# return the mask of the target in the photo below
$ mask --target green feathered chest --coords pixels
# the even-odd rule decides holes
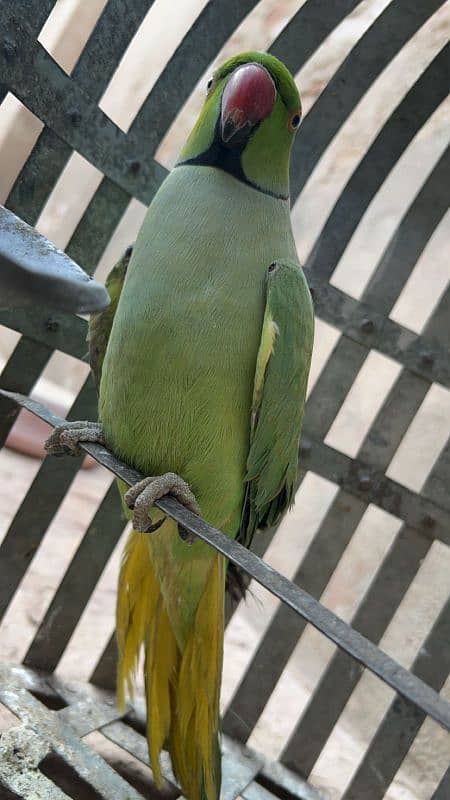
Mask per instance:
[[[256,360],[259,347],[265,300],[265,278],[268,265],[276,258],[296,258],[287,203],[254,190],[216,168],[180,166],[169,175],[152,202],[136,242],[112,329],[104,363],[100,392],[100,415],[109,442],[118,453],[147,475],[174,470],[190,482],[208,518],[208,506],[217,510],[216,520],[224,520],[226,510],[241,502],[243,478],[249,443],[250,416]]]

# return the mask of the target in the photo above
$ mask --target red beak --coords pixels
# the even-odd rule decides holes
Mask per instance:
[[[222,99],[221,124],[221,133],[224,143],[228,144],[241,143],[253,126],[268,116],[272,110],[276,97],[276,87],[268,71],[261,65],[254,63],[250,63],[236,69],[232,75],[224,91]]]

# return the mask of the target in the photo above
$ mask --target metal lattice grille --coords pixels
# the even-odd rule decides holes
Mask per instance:
[[[416,193],[406,187],[407,203],[362,293],[343,291],[334,277],[372,205],[403,157],[445,102],[449,54],[444,37],[446,4],[435,0],[395,0],[383,3],[342,60],[327,75],[323,87],[309,109],[293,148],[291,189],[294,219],[310,184],[363,99],[403,50],[436,19],[429,56],[353,165],[306,256],[306,274],[313,290],[317,317],[334,331],[334,343],[313,385],[308,400],[303,437],[299,497],[312,473],[335,488],[293,575],[294,582],[318,599],[326,591],[372,506],[399,523],[352,615],[352,625],[376,644],[386,635],[437,542],[445,553],[450,544],[449,451],[445,438],[420,491],[393,477],[389,467],[433,387],[450,388],[449,345],[449,291],[442,291],[419,334],[400,323],[392,312],[432,237],[440,230],[448,204],[448,149],[442,148]],[[227,40],[264,3],[207,1],[169,60],[125,133],[98,104],[152,5],[148,0],[128,2],[126,15],[120,0],[106,1],[70,75],[62,69],[37,38],[55,3],[5,1],[0,8],[0,99],[12,94],[44,124],[4,203],[27,223],[36,224],[61,182],[75,152],[99,169],[101,176],[64,249],[92,275],[134,199],[147,205],[167,172],[155,155],[183,104]],[[23,660],[27,667],[51,672],[59,666],[124,529],[115,486],[106,491],[41,618]],[[0,545],[0,620],[4,617],[45,539],[46,533],[78,475],[79,462],[45,459],[28,487]],[[243,671],[223,717],[226,734],[243,744],[251,740],[295,653],[307,624],[283,605],[275,608]],[[333,651],[280,750],[280,763],[314,782],[318,762],[361,685],[362,669],[340,650]],[[421,730],[425,717],[404,700],[390,699],[353,759],[349,777],[332,796],[348,800],[398,798],[390,787]],[[48,315],[36,309],[33,313],[0,312],[0,323],[22,334],[1,373],[1,387],[29,394],[56,350],[80,360],[86,353],[84,321],[61,314]],[[358,9],[356,0],[333,3],[311,0],[286,3],[290,17],[269,49],[296,74],[305,69]],[[330,432],[368,360],[374,352],[394,361],[398,370],[353,454],[334,445]],[[444,601],[409,668],[439,692],[450,670],[450,614]],[[70,408],[70,419],[96,418],[96,394],[89,377]],[[111,637],[91,676],[94,682],[109,689],[114,685],[114,643]],[[442,800],[450,795],[450,775],[441,762],[436,774],[418,797]],[[0,397],[0,440],[5,443],[18,411],[13,404]],[[253,798],[274,788],[263,780],[256,789],[251,781],[260,770],[260,761],[243,796]],[[89,730],[120,725],[114,716],[97,720]],[[270,547],[271,532],[254,542],[260,556]],[[285,785],[285,790],[299,797],[309,789]],[[133,754],[146,761],[141,740]],[[247,778],[227,796],[236,797]],[[26,703],[15,713],[24,719]]]

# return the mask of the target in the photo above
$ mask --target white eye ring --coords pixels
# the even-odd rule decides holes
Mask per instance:
[[[206,89],[207,93],[209,92],[213,84],[213,77],[212,77],[208,80]]]
[[[289,120],[289,130],[292,132],[296,131],[300,125],[301,119],[301,113],[297,112],[291,116]]]

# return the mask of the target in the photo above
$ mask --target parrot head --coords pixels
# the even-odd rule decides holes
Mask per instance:
[[[199,117],[177,161],[177,165],[185,164],[211,166],[225,171],[254,188],[267,194],[287,200],[289,196],[289,161],[292,142],[301,120],[301,104],[299,94],[292,75],[278,59],[265,53],[249,52],[233,57],[215,72],[208,82],[206,99]]]

